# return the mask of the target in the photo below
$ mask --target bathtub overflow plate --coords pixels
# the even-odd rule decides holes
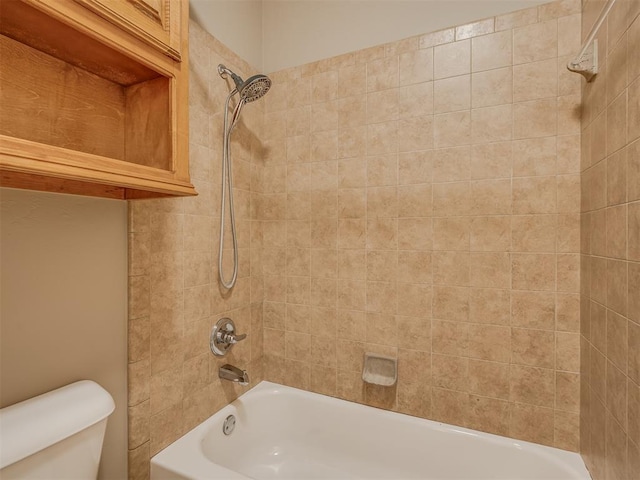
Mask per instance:
[[[223,433],[226,435],[230,435],[233,431],[235,427],[236,421],[236,419],[234,415],[229,415],[225,420],[223,424]]]

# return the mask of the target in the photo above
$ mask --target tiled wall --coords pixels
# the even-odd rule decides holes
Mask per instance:
[[[265,378],[367,404],[571,450],[579,449],[579,375],[580,77],[565,70],[565,64],[579,48],[581,23],[580,0],[553,3],[271,74],[275,84],[265,100],[263,196],[259,214],[263,221],[264,323]],[[399,381],[393,389],[366,385],[361,378],[364,351],[390,355],[399,359]]]
[[[130,202],[129,249],[129,477],[145,479],[149,477],[149,458],[238,396],[244,390],[217,378],[220,361],[213,358],[208,345],[210,329],[221,316],[231,316],[241,333],[249,333],[248,341],[239,343],[223,361],[248,370],[253,384],[262,379],[262,313],[261,268],[258,255],[249,255],[262,249],[260,223],[252,220],[252,184],[260,174],[260,162],[253,162],[262,156],[259,140],[263,105],[257,102],[247,105],[242,112],[242,121],[233,131],[232,154],[234,164],[235,202],[240,259],[239,280],[230,295],[219,291],[217,273],[223,110],[229,87],[217,74],[217,63],[224,63],[242,76],[253,73],[247,64],[191,21],[190,30],[190,156],[191,176],[199,195],[195,197]],[[226,258],[230,259],[233,253],[227,248]],[[230,277],[231,269],[228,265],[226,277]]]
[[[228,361],[249,370],[253,382],[267,379],[376,406],[572,450],[581,449],[594,479],[624,478],[640,468],[639,322],[640,260],[640,146],[639,41],[638,1],[620,0],[601,36],[602,72],[584,91],[581,138],[581,79],[564,68],[580,45],[581,18],[587,31],[603,1],[586,1],[582,18],[580,0],[565,0],[271,74],[275,85],[264,99],[244,107],[242,124],[234,131],[233,151],[240,248],[240,281],[229,297],[217,287],[217,248],[223,103],[229,88],[214,70],[221,61],[241,74],[250,74],[250,66],[191,22],[190,164],[199,197],[132,202],[130,206],[129,457],[131,478],[148,478],[149,457],[241,393],[216,377],[218,363],[207,350],[210,327],[223,315],[231,316],[250,340],[237,346]],[[399,383],[391,389],[362,383],[362,358],[366,350],[399,358]]]
[[[581,452],[594,480],[637,478],[640,467],[640,42],[640,1],[618,0],[598,35],[601,73],[583,89],[584,107],[582,135],[581,350]],[[591,0],[585,3],[583,13],[583,34],[588,33],[604,3]]]

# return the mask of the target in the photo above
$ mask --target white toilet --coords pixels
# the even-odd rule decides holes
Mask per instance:
[[[96,480],[107,419],[116,406],[111,395],[94,381],[83,380],[5,408],[0,409],[0,476],[1,480],[18,479],[70,479]]]

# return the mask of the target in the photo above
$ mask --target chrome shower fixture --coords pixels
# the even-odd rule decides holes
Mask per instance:
[[[221,199],[218,267],[220,283],[227,289],[231,289],[236,283],[238,271],[238,251],[233,198],[233,189],[232,168],[230,150],[230,136],[239,119],[240,113],[245,103],[253,102],[266,94],[271,86],[271,80],[265,75],[260,74],[249,77],[246,81],[222,64],[218,64],[218,73],[223,79],[229,77],[233,80],[235,87],[228,95],[225,104],[224,119],[222,170],[222,190]],[[233,271],[231,279],[227,282],[224,277],[223,270],[223,255],[225,223],[227,188],[229,200],[229,211],[233,248]],[[230,125],[228,118],[230,100],[236,94],[240,95],[233,111]]]
[[[266,75],[258,74],[250,77],[245,81],[240,77],[222,64],[218,64],[218,73],[223,78],[230,76],[234,82],[236,89],[235,89],[240,95],[241,100],[245,102],[252,102],[262,97],[267,93],[271,86],[271,80]]]

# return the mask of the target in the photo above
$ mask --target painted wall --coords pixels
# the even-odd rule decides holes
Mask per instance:
[[[263,224],[265,379],[408,414],[575,451],[579,449],[579,322],[580,78],[563,67],[580,45],[580,1],[550,4],[362,50],[274,73],[273,91],[266,95]],[[365,351],[398,358],[399,382],[391,388],[365,384],[361,377]]]
[[[640,54],[640,0],[618,0],[598,34],[601,73],[589,85],[583,82],[581,250],[581,453],[594,480],[636,478],[640,469]],[[583,34],[589,31],[604,3],[590,0],[583,6]]]
[[[388,42],[396,41],[411,36],[434,31],[453,25],[457,25],[545,3],[546,0],[426,0],[419,1],[401,0],[359,0],[353,1],[331,0],[294,1],[280,0],[264,0],[263,34],[264,68],[269,72],[307,63]]]
[[[262,46],[263,28],[263,0],[190,0],[190,17],[211,34],[259,71],[263,69],[263,50]]]
[[[279,0],[191,0],[191,17],[210,33],[257,69],[271,72],[400,39],[545,3],[547,0],[359,0],[354,1],[336,0],[307,0],[301,1]]]
[[[126,478],[127,464],[126,440],[127,436],[126,381],[127,337],[127,296],[126,281],[127,269],[126,202],[85,197],[8,189],[0,189],[1,217],[1,233],[0,368],[1,374],[0,403],[3,407],[82,379],[93,379],[111,393],[117,408],[108,420],[99,479]]]

